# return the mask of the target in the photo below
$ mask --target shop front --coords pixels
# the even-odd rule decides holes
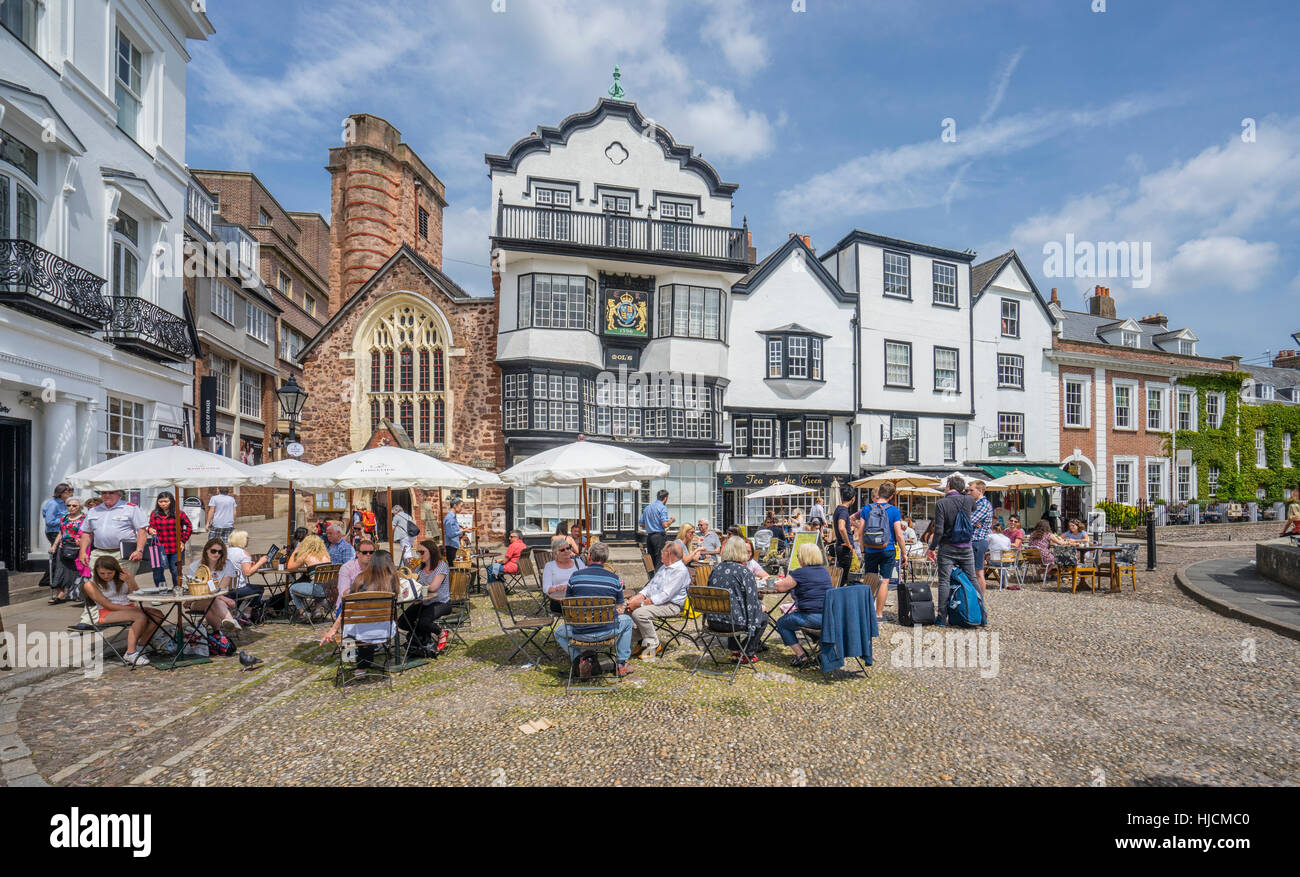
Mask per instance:
[[[849,476],[826,473],[733,473],[722,473],[717,478],[721,499],[721,525],[723,529],[734,525],[746,528],[746,532],[754,532],[769,515],[780,521],[789,518],[796,511],[802,511],[806,519],[814,505],[819,503],[830,513],[838,501],[838,488],[850,480]],[[806,488],[814,492],[753,499],[749,495],[766,487],[786,483]]]

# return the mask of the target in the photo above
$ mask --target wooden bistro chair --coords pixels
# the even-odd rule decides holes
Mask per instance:
[[[694,585],[688,588],[688,602],[697,609],[695,641],[699,650],[692,674],[727,677],[730,684],[734,684],[740,665],[749,663],[744,660],[749,632],[743,629],[736,631],[714,631],[705,622],[706,615],[713,615],[731,619],[731,592],[724,588]],[[731,659],[728,641],[734,636],[741,647],[739,658]],[[708,669],[702,669],[701,665],[706,652],[713,663]],[[715,651],[715,646],[726,660],[720,660]],[[757,669],[751,664],[747,664],[753,670]]]
[[[1112,584],[1121,591],[1126,575],[1135,593],[1136,589],[1136,560],[1140,546],[1136,544],[1130,544],[1123,547],[1117,554],[1115,558],[1116,581]]]
[[[1069,579],[1072,593],[1076,592],[1081,581],[1090,580],[1092,592],[1096,592],[1097,574],[1095,560],[1089,561],[1080,561],[1080,551],[1073,547],[1060,547],[1053,550],[1055,562],[1057,588],[1058,593],[1064,579]],[[1089,557],[1095,557],[1096,552],[1089,552]]]
[[[517,655],[523,652],[526,658],[530,648],[537,652],[542,660],[550,660],[550,655],[536,640],[537,636],[551,629],[556,620],[554,616],[517,616],[510,604],[503,585],[500,581],[489,582],[489,594],[500,628],[515,649],[507,658],[500,662],[498,670],[510,664]]]
[[[541,577],[530,552],[524,552],[519,556],[517,574],[506,574],[506,585],[508,593],[513,587],[520,590],[536,603],[539,613],[546,614],[547,607],[541,587]]]
[[[342,630],[346,631],[348,625],[367,624],[388,624],[390,632],[386,641],[359,643],[376,648],[376,658],[379,651],[384,651],[384,662],[381,669],[374,663],[360,675],[347,676],[345,670],[348,651],[344,645],[350,638],[345,634],[336,639],[336,654],[339,660],[336,678],[336,686],[349,684],[374,676],[386,679],[391,690],[392,684],[392,666],[398,659],[398,637],[396,619],[396,595],[384,592],[364,591],[345,595],[342,601]]]
[[[323,609],[327,618],[338,600],[338,579],[341,565],[332,563],[316,565],[311,571],[311,581],[323,590],[324,596],[303,598],[306,605],[304,618],[310,625],[315,626],[317,612]],[[288,595],[287,599],[292,601],[292,595]]]
[[[837,565],[828,566],[828,571],[830,575],[832,588],[837,588],[841,586],[843,574],[843,569]]]
[[[616,627],[618,615],[614,599],[607,597],[570,597],[562,601],[564,621],[570,632],[570,643],[582,653],[608,654],[614,668],[613,681],[603,679],[598,667],[594,669],[590,682],[574,684],[575,666],[578,661],[570,660],[565,692],[613,691],[621,681],[617,673],[617,634]],[[582,635],[578,628],[593,625],[608,625],[613,629],[610,633],[589,638]]]
[[[641,548],[641,556],[647,577],[647,585],[653,577],[656,571],[653,558],[643,545]]]
[[[549,563],[554,560],[554,552],[549,549],[534,548],[530,550],[532,564],[534,571],[534,576],[537,589],[540,593],[542,587],[543,575],[545,566]]]
[[[457,568],[451,570],[448,584],[450,612],[441,618],[439,623],[450,632],[452,638],[463,646],[469,648],[461,633],[462,629],[469,627],[471,622],[471,606],[469,598],[469,588],[473,570]]]
[[[688,587],[688,594],[683,603],[682,611],[676,616],[654,619],[654,623],[660,643],[656,651],[656,656],[662,655],[669,647],[683,637],[691,641],[696,648],[700,646],[689,632],[691,621],[698,617],[699,613],[692,605],[689,595],[690,587]],[[712,567],[703,565],[690,568],[692,586],[707,586]]]

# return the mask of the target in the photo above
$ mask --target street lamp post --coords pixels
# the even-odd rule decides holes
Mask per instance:
[[[288,381],[275,392],[283,415],[288,423],[288,440],[290,444],[297,442],[297,428],[300,416],[308,395],[297,383],[295,377],[291,375]],[[296,524],[296,493],[291,483],[289,501],[289,523],[290,541]]]

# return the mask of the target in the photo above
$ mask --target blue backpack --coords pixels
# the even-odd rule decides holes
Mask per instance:
[[[882,551],[890,544],[891,538],[890,516],[888,512],[889,504],[874,501],[867,515],[863,532],[863,543],[865,548]]]
[[[973,542],[973,527],[969,515],[964,508],[958,508],[952,525],[950,543],[955,544],[966,544]]]
[[[950,581],[951,588],[948,603],[948,621],[950,625],[960,627],[979,627],[987,625],[987,615],[982,599],[976,586],[960,568],[954,568],[951,574]]]

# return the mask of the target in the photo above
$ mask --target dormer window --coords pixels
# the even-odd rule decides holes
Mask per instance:
[[[1267,401],[1273,401],[1275,398],[1275,387],[1271,383],[1261,382],[1255,383],[1255,397],[1260,400]]]
[[[1187,340],[1179,340],[1178,345],[1178,353],[1185,355],[1194,356],[1195,354],[1195,342]]]
[[[1140,346],[1140,337],[1139,333],[1127,331],[1121,332],[1121,345],[1126,347],[1137,348]]]

